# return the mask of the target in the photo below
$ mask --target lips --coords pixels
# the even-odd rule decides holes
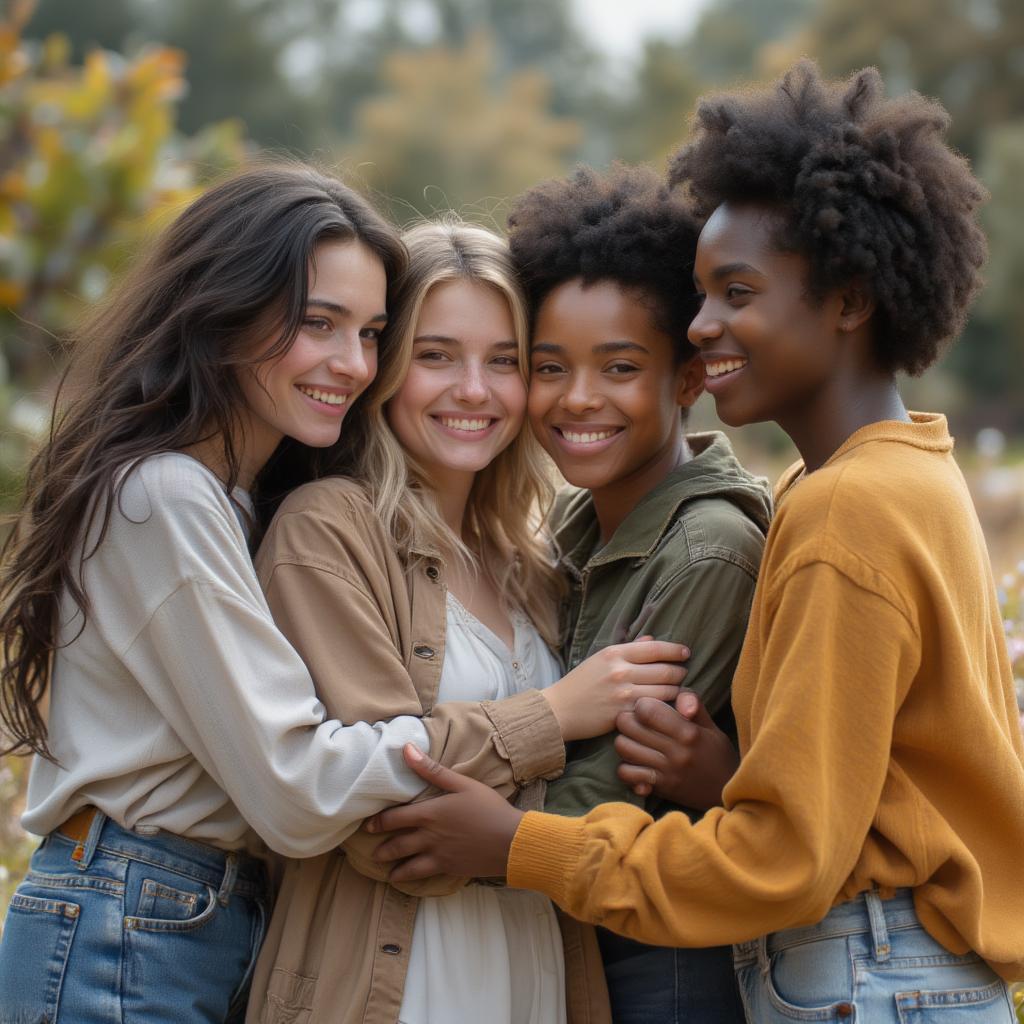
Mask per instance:
[[[302,394],[316,402],[339,409],[344,408],[350,396],[350,392],[301,384],[295,384],[296,389]]]
[[[625,429],[620,426],[589,424],[565,424],[553,426],[551,430],[557,445],[567,452],[576,455],[587,455],[599,453],[609,447]]]

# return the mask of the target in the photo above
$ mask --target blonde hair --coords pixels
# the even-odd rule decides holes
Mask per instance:
[[[549,643],[557,641],[556,604],[562,587],[540,527],[555,493],[541,447],[528,428],[521,430],[513,442],[475,477],[468,500],[463,537],[456,536],[443,519],[428,474],[399,443],[385,416],[385,405],[401,389],[411,362],[415,329],[425,297],[439,283],[457,280],[480,282],[496,288],[508,302],[514,326],[520,375],[526,384],[529,362],[529,329],[526,302],[514,271],[506,241],[491,231],[452,219],[420,224],[403,233],[410,260],[395,289],[395,313],[389,326],[392,356],[379,375],[366,408],[368,441],[357,459],[354,473],[367,488],[377,514],[393,536],[400,555],[411,570],[424,557],[459,561],[491,579],[506,606],[525,611]]]

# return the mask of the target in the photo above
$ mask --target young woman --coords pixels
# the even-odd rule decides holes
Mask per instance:
[[[248,853],[265,843],[285,854],[304,857],[335,848],[367,813],[386,805],[378,793],[417,795],[423,784],[401,764],[401,744],[411,739],[443,755],[448,726],[443,714],[344,727],[326,717],[303,662],[274,625],[250,561],[246,536],[254,522],[250,494],[271,499],[285,477],[297,482],[315,475],[318,449],[332,466],[346,454],[336,443],[349,408],[374,376],[388,305],[388,283],[406,263],[399,236],[359,197],[331,178],[297,166],[250,170],[210,190],[183,213],[79,338],[68,395],[29,474],[25,507],[8,551],[3,580],[3,723],[18,746],[36,751],[23,825],[45,838],[10,906],[0,947],[0,1019],[57,1021],[222,1021],[239,1017],[267,912],[263,867]],[[505,765],[514,747],[478,706],[469,714]]]
[[[557,581],[534,524],[549,494],[534,438],[522,428],[526,405],[527,331],[525,310],[505,242],[483,228],[428,223],[404,236],[411,262],[396,295],[395,342],[399,355],[379,382],[369,409],[373,428],[351,479],[326,478],[292,492],[274,518],[256,562],[274,616],[308,663],[330,713],[349,723],[406,715],[447,716],[437,747],[444,760],[526,806],[540,806],[539,781],[562,771],[565,740],[599,735],[610,728],[620,707],[633,707],[637,682],[658,699],[677,692],[679,644],[649,641],[612,647],[557,682],[560,668],[550,652]],[[368,855],[374,839],[362,832],[349,838],[341,852],[288,865],[254,985],[249,1021],[345,1023],[400,1020],[404,1024],[486,1020],[499,1024],[553,1024],[565,1020],[568,989],[574,1020],[609,1019],[593,932],[570,938],[569,985],[563,979],[563,946],[553,908],[543,896],[456,879],[396,888]],[[402,801],[402,790],[382,775],[375,792],[381,800]],[[481,706],[487,716],[482,726],[469,715]],[[628,672],[635,685],[617,686]]]
[[[455,795],[382,814],[380,828],[427,827],[389,840],[379,858],[412,858],[394,872],[395,881],[440,871],[508,872],[509,883],[545,892],[571,913],[649,942],[695,945],[732,941],[748,1020],[970,1021],[1011,1023],[1007,981],[1024,978],[1024,892],[1019,881],[1024,832],[1024,756],[1003,632],[983,537],[942,416],[906,412],[894,382],[896,371],[921,372],[959,330],[978,283],[986,245],[973,216],[984,191],[943,140],[945,112],[916,95],[886,100],[876,71],[861,72],[844,85],[829,85],[805,62],[774,88],[708,100],[699,108],[695,138],[674,160],[673,175],[710,215],[699,240],[695,276],[705,302],[691,327],[720,416],[731,425],[775,419],[796,443],[803,461],[783,478],[732,695],[743,758],[718,807],[695,824],[676,814],[654,822],[641,809],[609,804],[578,820],[519,812],[469,780],[439,769],[428,776]]]

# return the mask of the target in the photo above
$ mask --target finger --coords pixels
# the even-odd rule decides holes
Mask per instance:
[[[660,702],[672,702],[678,693],[678,687],[674,685],[645,685],[637,687],[633,687],[623,694],[623,710],[631,711],[639,699],[651,699]]]
[[[683,645],[672,642],[655,640],[651,639],[618,645],[618,654],[626,660],[636,664],[648,663],[655,661],[678,662],[685,661],[689,656],[689,649]]]
[[[383,863],[398,861],[415,855],[423,851],[429,840],[429,835],[425,831],[417,829],[404,832],[393,836],[380,843],[374,850],[372,856],[374,860]]]
[[[634,765],[625,763],[618,765],[617,774],[620,780],[631,787],[639,795],[645,796],[650,794],[660,778],[656,770],[648,767]],[[639,792],[644,788],[646,792]]]
[[[661,742],[653,742],[653,736],[634,737],[662,749],[674,747],[683,744],[692,744],[698,739],[701,727],[678,713],[674,707],[666,703],[643,696],[638,699],[633,710],[637,730],[643,729],[649,734],[656,734],[664,738]]]
[[[650,729],[637,719],[636,712],[621,712],[615,720],[615,727],[619,735],[615,739],[622,739],[624,744],[631,743],[630,750],[635,746],[639,746],[667,758],[680,748],[681,743],[677,739],[662,732]],[[620,755],[625,762],[634,760]],[[619,749],[616,741],[615,750]]]
[[[395,867],[389,873],[389,881],[396,883],[418,880],[435,876],[443,873],[439,864],[433,856],[428,854],[421,854],[412,857]]]
[[[703,702],[692,690],[682,690],[676,700],[675,705],[677,711],[698,726],[705,728],[718,728]]]
[[[433,800],[427,800],[417,803],[399,806],[387,809],[370,818],[365,824],[366,830],[372,833],[387,832],[396,832],[425,826],[428,822],[428,817]]]
[[[451,793],[458,792],[471,788],[472,780],[442,765],[431,758],[412,743],[406,743],[403,749],[403,755],[407,765],[418,775],[433,786]]]
[[[628,763],[655,769],[664,769],[666,765],[666,757],[660,750],[652,748],[624,735],[615,737],[614,748],[621,761]]]
[[[624,667],[622,674],[623,678],[639,685],[680,685],[686,674],[686,669],[683,665],[664,662],[656,662],[648,664],[630,664]]]

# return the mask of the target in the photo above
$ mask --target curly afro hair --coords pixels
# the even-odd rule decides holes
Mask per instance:
[[[777,204],[782,212],[778,246],[808,258],[810,294],[818,297],[857,278],[867,283],[875,300],[874,339],[876,357],[882,369],[919,374],[934,361],[943,345],[961,332],[970,302],[979,288],[988,246],[974,213],[987,194],[965,163],[943,140],[950,119],[943,108],[915,93],[892,99],[884,98],[882,78],[874,68],[863,69],[844,82],[826,83],[814,63],[804,59],[773,87],[719,94],[700,102],[694,120],[694,138],[670,159],[670,184],[680,185],[704,217],[724,202]]]
[[[699,306],[691,278],[700,224],[683,194],[671,192],[664,179],[648,167],[617,165],[604,175],[584,166],[565,179],[549,179],[515,199],[508,220],[510,249],[534,316],[552,289],[578,278],[586,285],[609,280],[633,291],[650,310],[654,326],[674,339],[676,361],[682,363],[697,351],[687,340],[687,330]]]

